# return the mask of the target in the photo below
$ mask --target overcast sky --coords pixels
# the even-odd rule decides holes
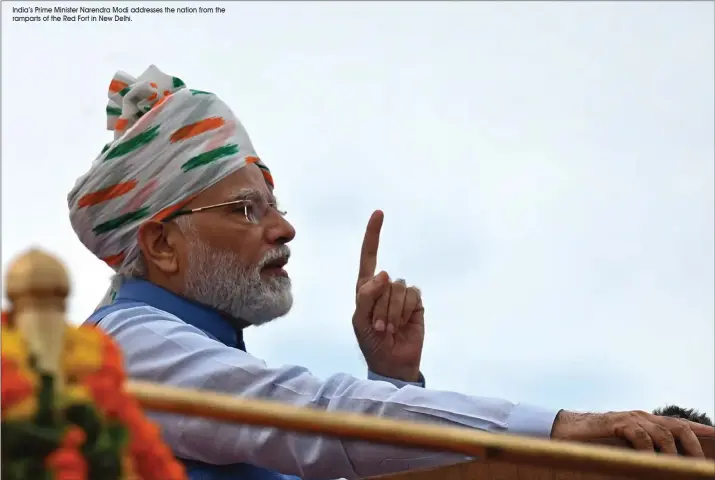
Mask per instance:
[[[133,15],[132,23],[12,23],[11,2],[2,3],[2,265],[34,244],[59,255],[70,267],[74,287],[69,312],[76,323],[89,315],[105,291],[111,271],[81,246],[70,226],[65,196],[111,136],[105,129],[106,91],[116,69],[138,76],[151,64],[184,80],[190,88],[214,91],[234,109],[275,178],[278,194],[298,232],[288,270],[294,282],[296,305],[288,317],[245,333],[250,352],[272,364],[298,363],[322,377],[340,370],[364,377],[365,367],[351,329],[354,287],[364,226],[373,208],[386,211],[379,267],[422,288],[426,310],[427,334],[422,366],[429,386],[562,408],[589,410],[651,409],[670,402],[715,414],[714,345],[714,99],[713,2],[395,3],[243,3],[221,2],[225,15]]]

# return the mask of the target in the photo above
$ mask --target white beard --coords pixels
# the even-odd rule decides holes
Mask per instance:
[[[261,278],[260,271],[267,263],[290,255],[290,250],[285,244],[268,252],[257,266],[247,268],[241,267],[234,253],[213,248],[202,241],[195,235],[182,228],[190,239],[190,250],[184,295],[191,299],[227,314],[235,319],[240,319],[254,325],[264,324],[287,314],[291,308],[293,301],[290,278],[283,276],[276,276]]]

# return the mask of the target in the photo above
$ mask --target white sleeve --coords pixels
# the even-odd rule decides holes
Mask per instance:
[[[411,385],[399,388],[389,382],[358,379],[346,374],[336,374],[325,380],[318,379],[304,368],[296,366],[269,367],[262,361],[240,350],[223,345],[196,328],[167,313],[148,307],[134,307],[112,313],[101,322],[101,327],[116,339],[124,352],[127,372],[133,378],[190,388],[200,388],[243,396],[281,401],[292,405],[369,414],[385,417],[473,428],[495,432],[508,432],[536,436],[548,437],[557,412],[493,398],[477,397],[451,392],[430,390]],[[165,438],[178,457],[214,464],[248,463],[283,473],[317,480],[344,477],[350,479],[459,462],[467,458],[458,455],[430,452],[330,438],[302,435],[273,428],[261,428],[165,414],[152,414],[162,427]]]

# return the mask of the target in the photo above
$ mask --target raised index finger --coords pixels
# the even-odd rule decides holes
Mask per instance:
[[[380,234],[384,217],[382,210],[376,210],[371,216],[367,225],[364,237],[361,251],[359,271],[357,285],[358,290],[363,284],[372,279],[375,274],[377,263],[377,255],[379,244]]]

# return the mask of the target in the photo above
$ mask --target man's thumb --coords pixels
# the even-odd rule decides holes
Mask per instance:
[[[380,273],[367,282],[362,285],[358,290],[356,298],[356,305],[355,318],[365,319],[371,321],[372,312],[377,301],[389,283],[389,277],[386,272],[382,271]]]

